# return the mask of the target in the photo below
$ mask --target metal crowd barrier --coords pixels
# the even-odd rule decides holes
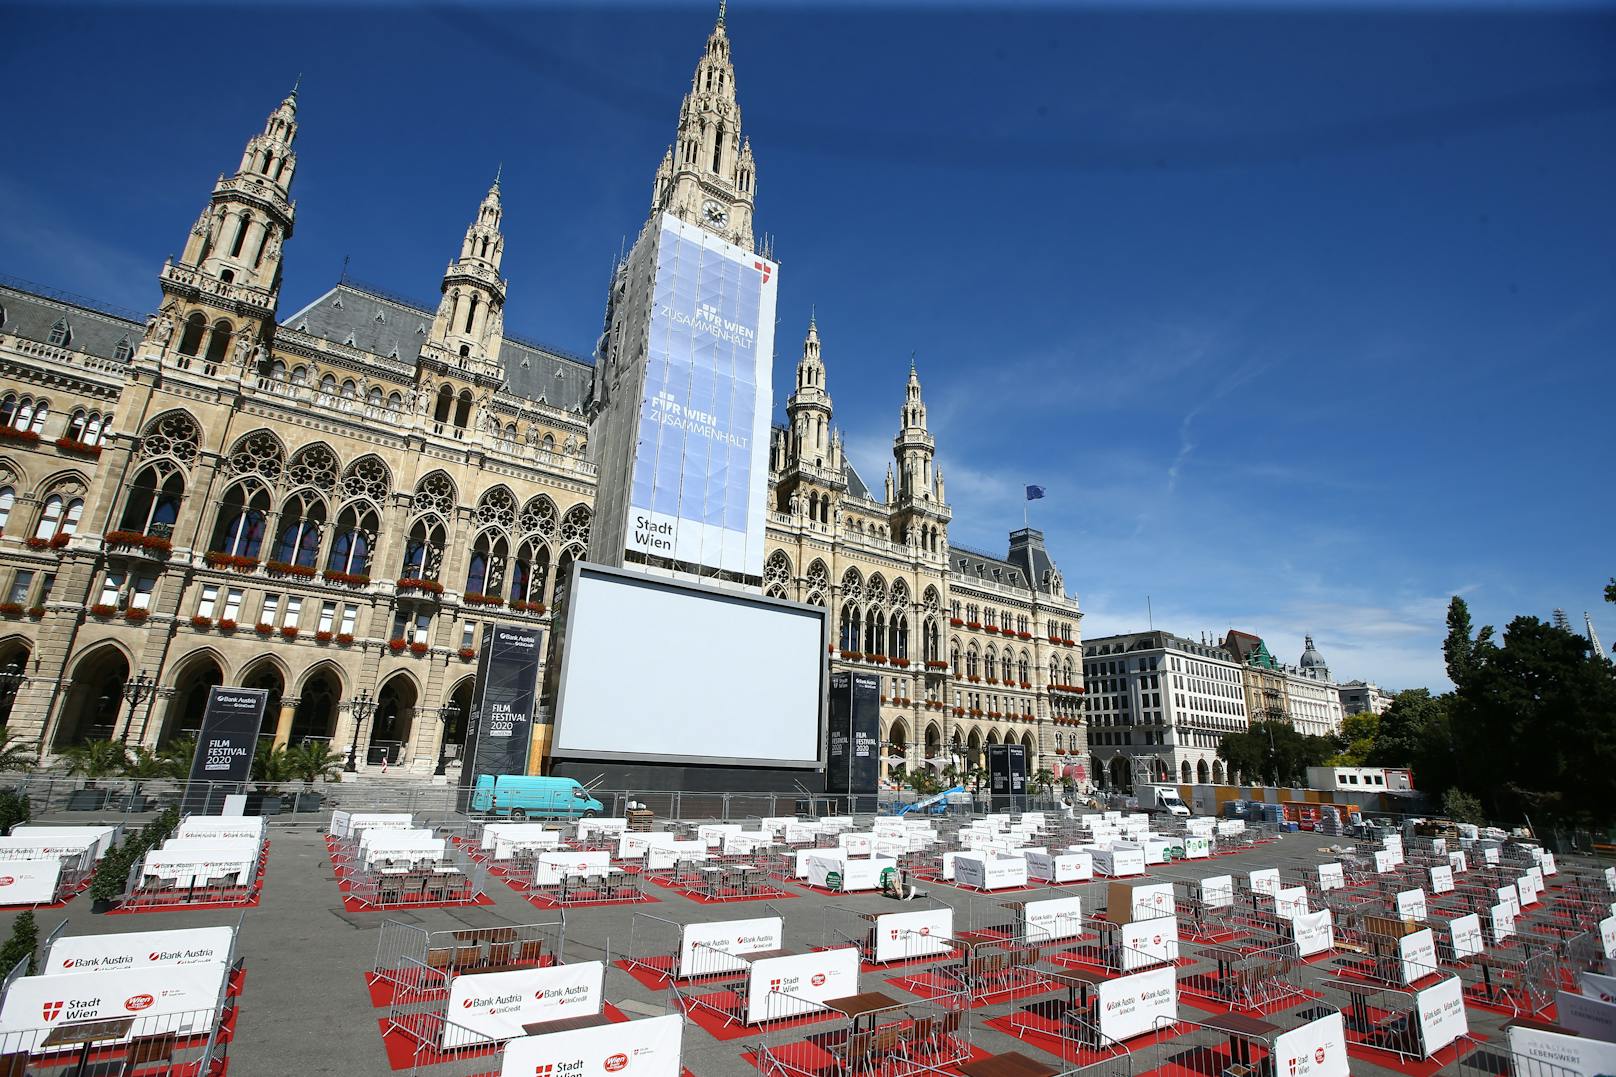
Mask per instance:
[[[928,932],[899,927],[882,929],[878,918],[885,913],[902,913],[943,910],[952,908],[929,897],[877,912],[864,911],[841,905],[828,905],[824,912],[822,948],[829,949],[852,945],[859,949],[861,961],[867,964],[898,965],[924,959],[944,959],[958,955],[957,926],[946,936],[933,936]],[[882,930],[890,936],[884,941],[877,936]],[[938,950],[938,943],[946,943],[946,949]],[[886,956],[877,958],[884,949]]]
[[[1294,944],[1287,943],[1253,950],[1222,946],[1202,947],[1197,957],[1210,964],[1179,976],[1180,993],[1205,999],[1231,1008],[1261,1013],[1308,994],[1302,984],[1303,962],[1297,957]]]
[[[470,904],[487,892],[487,865],[472,858],[466,850],[454,844],[446,844],[444,858],[430,863],[412,863],[401,869],[391,861],[379,859],[368,866],[355,859],[345,871],[338,868],[348,885],[347,896],[369,909],[404,909],[414,906],[451,903]]]
[[[383,921],[368,981],[372,986],[385,985],[396,994],[405,990],[419,992],[426,989],[422,976],[435,983],[440,972],[451,977],[458,973],[506,971],[513,968],[544,967],[564,962],[566,925],[564,913],[557,920],[492,928],[430,931],[391,919]]]
[[[970,1032],[965,1021],[967,1001],[963,994],[954,994],[868,1011],[843,1021],[820,1022],[809,1028],[788,1026],[769,1029],[756,1049],[758,1070],[779,1077],[825,1077],[861,1074],[898,1077],[950,1071],[973,1056]]]

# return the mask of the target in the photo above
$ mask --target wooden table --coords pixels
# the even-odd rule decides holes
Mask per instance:
[[[551,1033],[572,1031],[600,1026],[613,1023],[613,1019],[603,1013],[595,1013],[522,1025],[525,1035],[541,1035]]]
[[[967,1077],[1055,1077],[1060,1071],[1056,1068],[1014,1051],[967,1061],[958,1065],[957,1069]]]
[[[1199,1022],[1202,1026],[1227,1033],[1229,1037],[1231,1056],[1238,1063],[1248,1067],[1252,1066],[1251,1051],[1251,1041],[1256,1038],[1265,1037],[1280,1031],[1279,1026],[1267,1021],[1240,1014],[1229,1013],[1208,1016]]]
[[[827,1008],[840,1013],[856,1021],[858,1017],[870,1012],[885,1009],[894,1008],[900,1005],[898,1001],[881,992],[865,992],[858,994],[827,1000],[822,1004]]]
[[[77,1077],[83,1077],[87,1069],[90,1049],[93,1044],[98,1042],[123,1040],[128,1037],[135,1024],[135,1018],[130,1017],[75,1022],[58,1026],[52,1030],[40,1044],[41,1048],[49,1048],[79,1045],[81,1049],[78,1064],[74,1071]]]

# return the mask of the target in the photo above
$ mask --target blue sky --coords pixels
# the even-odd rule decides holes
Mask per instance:
[[[889,457],[911,351],[917,355],[961,544],[998,552],[1021,519],[1024,482],[1048,487],[1032,514],[1086,610],[1085,636],[1143,628],[1150,594],[1156,625],[1190,635],[1243,627],[1293,662],[1310,631],[1339,677],[1441,687],[1441,620],[1449,595],[1464,593],[1481,621],[1589,609],[1607,646],[1616,642],[1616,609],[1600,601],[1615,564],[1610,478],[1616,297],[1616,8],[1609,5],[1245,5],[819,6],[734,0],[729,19],[745,126],[759,162],[759,219],[783,265],[775,384],[788,385],[811,304],[816,304],[838,421],[857,464],[876,487]],[[297,233],[289,244],[283,313],[335,283],[347,255],[353,277],[428,300],[497,164],[504,161],[510,330],[586,353],[598,334],[610,262],[645,217],[651,180],[712,17],[710,5],[414,8],[375,3],[354,6],[14,6],[7,9],[7,150],[0,162],[0,272],[145,311],[162,258],[180,246],[213,181],[301,71]]]

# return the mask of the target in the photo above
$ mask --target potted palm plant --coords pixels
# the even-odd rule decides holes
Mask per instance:
[[[279,793],[269,788],[290,780],[293,776],[288,757],[290,752],[287,747],[260,740],[252,762],[251,779],[257,786],[255,793],[249,794],[246,811],[250,814],[279,814],[282,804]]]
[[[128,747],[121,742],[95,740],[69,746],[62,754],[67,762],[69,775],[79,775],[85,778],[84,787],[73,794],[68,803],[68,810],[102,810],[106,805],[108,793],[96,785],[100,779],[124,775],[130,761]]]
[[[291,809],[295,812],[318,811],[323,801],[323,795],[313,791],[313,785],[316,780],[335,781],[341,776],[344,757],[340,754],[332,751],[327,743],[322,741],[307,741],[288,750],[287,756],[292,778],[304,781],[305,789],[293,795]]]

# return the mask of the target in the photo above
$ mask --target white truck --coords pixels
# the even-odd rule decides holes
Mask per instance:
[[[1141,810],[1153,813],[1163,813],[1179,817],[1188,817],[1192,814],[1189,808],[1180,797],[1178,787],[1173,785],[1157,784],[1136,786],[1135,793]]]

